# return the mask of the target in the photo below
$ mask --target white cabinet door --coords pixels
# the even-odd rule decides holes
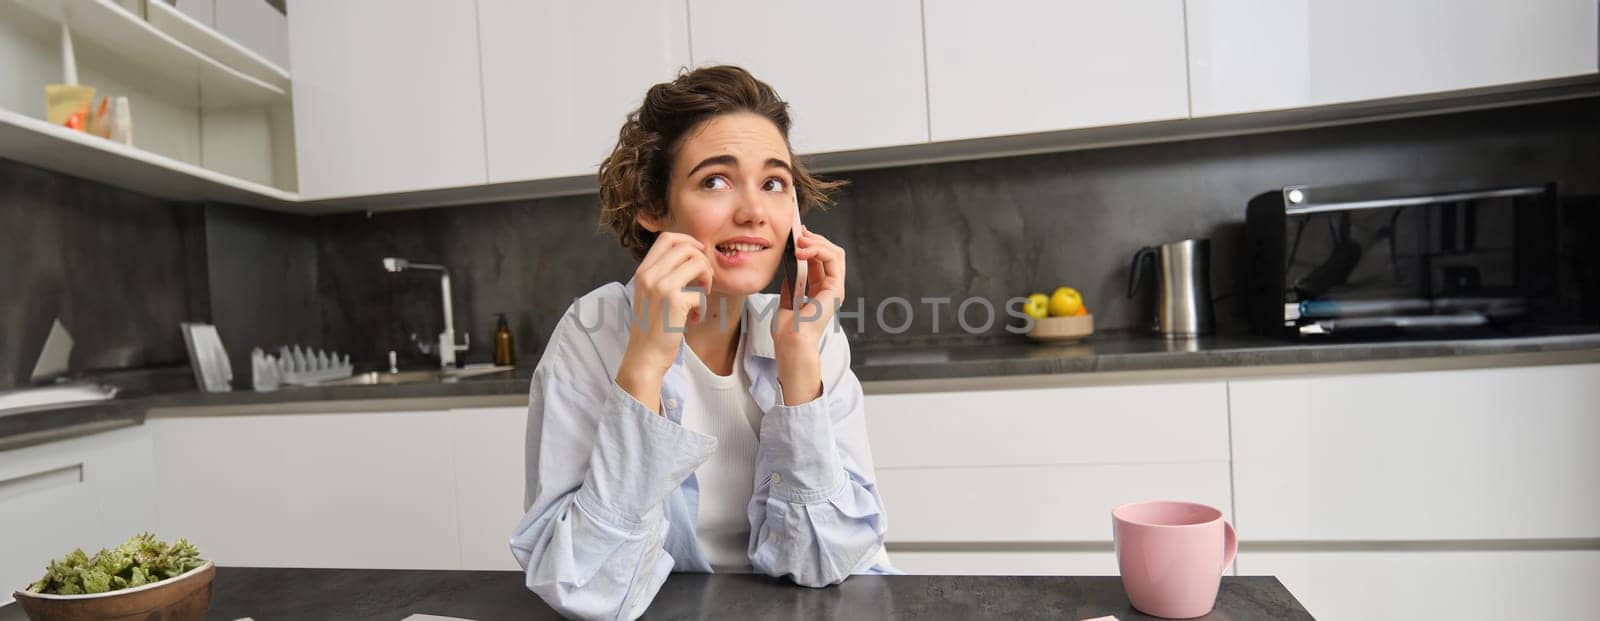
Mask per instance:
[[[877,471],[879,489],[891,523],[888,542],[945,543],[1111,542],[1111,509],[1124,503],[1148,500],[1176,500],[1196,502],[1215,507],[1231,518],[1228,463],[1224,462],[1190,464],[1120,464],[1057,466],[1017,466],[896,469],[880,467]]]
[[[1600,576],[1600,551],[1457,551],[1370,552],[1366,551],[1266,552],[1241,551],[1236,562],[1239,575],[1269,575],[1277,577],[1314,617],[1320,621],[1410,619],[1441,619],[1496,621],[1506,619],[1592,619],[1600,605],[1600,590],[1594,589],[1596,576]]]
[[[1543,0],[1510,3],[1500,0],[1341,0],[1333,3],[1304,0],[1188,0],[1189,63],[1195,116],[1204,116],[1412,95],[1594,73],[1597,67],[1597,8],[1595,0]]]
[[[1187,0],[1188,60],[1192,114],[1196,117],[1308,106],[1312,104],[1310,59],[1311,49],[1309,33],[1310,0]]]
[[[689,0],[691,51],[695,65],[734,64],[742,66],[773,87],[791,105],[792,147],[798,153],[834,152],[927,142],[928,138],[927,105],[919,3],[915,0],[876,0],[868,3],[843,0],[775,3],[738,0]]]
[[[284,414],[257,416],[188,416],[148,420],[156,435],[160,520],[163,531],[186,535],[220,564],[247,566],[454,569],[460,566],[451,424],[446,411],[330,414]]]
[[[616,143],[619,128],[628,113],[638,107],[648,86],[672,79],[678,68],[690,65],[687,14],[683,0],[651,0],[644,2],[527,2],[520,0],[480,0],[478,17],[481,36],[484,102],[489,182],[498,182],[595,174],[598,165]]]
[[[1112,3],[1094,0],[925,0],[924,7],[928,85],[932,140],[940,141],[1130,123],[1187,117],[1188,113],[1183,0],[1125,0]]]
[[[300,193],[306,199],[409,191],[481,184],[486,181],[482,92],[480,76],[477,21],[472,3],[417,0],[344,0],[337,2],[292,2],[288,8],[290,53],[294,79],[293,104]]]
[[[281,13],[265,0],[216,0],[214,7],[216,30],[253,52],[285,69],[290,69],[288,45],[288,23],[285,14]]]
[[[509,549],[510,536],[524,514],[526,407],[453,410],[448,413],[453,434],[462,570],[514,570],[520,569]]]
[[[0,452],[0,557],[0,604],[10,600],[11,591],[41,577],[48,563],[79,547],[91,555],[102,548],[115,546],[135,534],[151,530],[167,541],[184,535],[158,531],[152,437],[145,427],[133,427]]]
[[[1600,453],[1594,450],[1600,434],[1600,364],[1572,365],[1243,381],[1230,382],[1235,502],[1242,541],[1353,541],[1517,539],[1593,539],[1600,535]]]
[[[891,562],[905,571],[936,573],[1114,573],[1110,510],[1125,502],[1155,499],[1189,500],[1211,505],[1231,516],[1226,385],[1221,382],[1176,384],[869,395],[865,406],[879,489],[889,514]]]

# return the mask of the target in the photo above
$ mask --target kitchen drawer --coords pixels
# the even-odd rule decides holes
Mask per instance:
[[[1110,511],[1117,505],[1133,501],[1157,499],[1186,500],[1204,503],[1231,514],[1228,464],[1224,461],[1207,463],[982,467],[978,468],[878,468],[878,488],[884,500],[889,520],[888,542],[1108,542],[1112,539]]]
[[[1227,390],[1224,382],[870,395],[866,403],[867,424],[877,468],[1134,463],[1172,463],[1225,461],[1229,460]]]
[[[1322,621],[1402,619],[1502,620],[1507,619],[1592,619],[1600,608],[1600,590],[1593,588],[1600,571],[1600,550],[1562,551],[1408,551],[1404,552],[1304,551],[1241,552],[1235,561],[1239,575],[1275,575],[1313,616]]]
[[[156,530],[157,518],[154,491],[153,441],[148,429],[138,426],[0,452],[0,588],[0,604],[10,600],[11,590],[41,577],[48,562],[80,547],[89,555],[104,547],[113,547],[138,532]],[[167,540],[183,534],[157,533]]]
[[[406,569],[459,569],[461,561],[451,425],[446,411],[418,411],[244,416],[186,416],[154,419],[160,489],[161,526],[171,532],[186,534],[218,564],[240,566]]]
[[[1600,364],[1571,365],[1231,382],[1230,386],[1235,476],[1235,497],[1241,535],[1248,540],[1403,540],[1600,538],[1600,452],[1594,449],[1600,434]]]

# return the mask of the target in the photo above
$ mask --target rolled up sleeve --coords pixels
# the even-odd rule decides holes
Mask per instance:
[[[531,505],[510,539],[511,550],[525,573],[525,585],[560,613],[573,618],[596,619],[636,618],[642,615],[675,564],[663,546],[669,528],[663,508],[664,499],[715,451],[716,439],[690,430],[651,412],[613,382],[604,383],[604,400],[587,397],[541,364],[530,389],[528,452]]]
[[[881,555],[888,520],[876,487],[866,429],[862,388],[849,367],[848,347],[842,336],[831,335],[823,340],[824,394],[808,403],[784,406],[781,399],[762,418],[757,456],[755,490],[747,512],[753,529],[749,549],[752,566],[764,574],[789,577],[799,585],[817,587],[839,583],[855,572],[893,573]]]

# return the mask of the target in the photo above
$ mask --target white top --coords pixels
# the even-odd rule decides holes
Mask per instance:
[[[726,376],[718,375],[708,368],[688,346],[684,346],[684,370],[687,384],[682,407],[682,425],[690,430],[717,438],[716,450],[709,459],[695,470],[699,489],[698,516],[696,535],[714,572],[751,572],[747,549],[751,531],[747,508],[753,494],[758,436],[763,414],[750,392],[750,380],[743,366],[744,338],[738,338],[733,372]]]

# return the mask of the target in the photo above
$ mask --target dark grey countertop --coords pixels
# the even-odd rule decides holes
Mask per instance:
[[[1073,621],[1111,615],[1123,621],[1155,619],[1132,609],[1117,576],[854,576],[837,586],[820,589],[799,587],[785,581],[754,575],[672,574],[658,593],[643,619],[1047,619]],[[499,619],[557,619],[561,618],[525,587],[521,572],[248,568],[218,567],[208,619],[321,619],[395,621],[417,612],[485,621]],[[1203,618],[1235,621],[1309,619],[1313,618],[1275,577],[1223,577],[1215,609]],[[25,619],[17,605],[0,608],[0,621]]]
[[[1022,376],[1306,365],[1313,364],[1538,353],[1574,352],[1600,354],[1600,331],[1530,337],[1342,343],[1332,344],[1298,343],[1248,336],[1219,336],[1190,341],[1172,341],[1141,335],[1107,333],[1076,344],[1046,344],[1023,341],[928,343],[889,346],[867,345],[854,349],[852,367],[861,382],[890,382],[898,380],[978,380]],[[440,383],[380,385],[288,387],[264,394],[242,389],[226,393],[200,393],[187,366],[105,373],[86,378],[121,387],[118,398],[106,402],[0,416],[0,450],[140,421],[153,408],[208,408],[358,400],[395,400],[525,395],[533,371],[532,366]]]
[[[853,350],[853,370],[862,382],[1080,373],[1318,364],[1428,358],[1575,351],[1600,351],[1600,332],[1577,333],[1508,338],[1370,341],[1366,342],[1293,342],[1254,336],[1219,336],[1188,340],[1174,340],[1124,333],[1097,334],[1079,343],[1057,344],[1016,341],[974,345],[866,347]]]

